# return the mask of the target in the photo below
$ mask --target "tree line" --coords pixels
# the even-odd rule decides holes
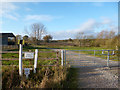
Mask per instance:
[[[85,46],[94,47],[102,47],[113,48],[120,47],[118,43],[119,43],[118,38],[120,38],[120,35],[116,35],[116,34],[113,30],[109,31],[107,30],[103,30],[101,31],[95,35],[87,35],[83,32],[80,32],[76,33],[75,39],[72,39],[70,38],[66,40],[57,40],[57,42],[61,42],[62,41],[68,43],[72,43],[76,46],[85,47]],[[44,24],[40,23],[35,23],[31,24],[31,25],[29,29],[24,28],[26,29],[23,31],[25,31],[27,35],[23,36],[23,37],[20,35],[16,35],[16,44],[18,44],[18,42],[21,38],[22,40],[23,38],[25,45],[32,44],[38,45],[42,42],[47,42],[47,43],[51,41],[52,41],[53,37],[51,35],[47,34],[46,26]]]
[[[120,38],[120,35],[116,35],[115,32],[116,31],[110,30],[112,31],[104,30],[100,31],[102,32],[97,33],[97,35],[96,36],[92,35],[86,35],[84,34],[86,33],[82,32],[77,33],[75,42],[77,42],[77,45],[80,46],[85,46],[85,44],[89,44],[89,46],[100,47],[115,48],[119,46],[118,42],[118,38]]]
[[[51,41],[53,37],[51,35],[47,34],[46,28],[44,24],[40,23],[35,23],[31,24],[31,25],[29,30],[25,29],[24,31],[28,34],[22,37],[21,35],[16,35],[16,43],[18,43],[18,40],[23,39],[26,45],[29,44],[40,44],[41,41],[50,42]]]

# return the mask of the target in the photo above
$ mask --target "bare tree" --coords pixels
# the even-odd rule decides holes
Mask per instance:
[[[35,37],[37,40],[41,40],[43,34],[46,33],[46,27],[41,23],[34,23],[31,25],[31,29],[32,31],[31,36]]]
[[[79,45],[80,46],[81,46],[83,39],[87,38],[86,37],[84,34],[84,32],[78,32],[76,36],[77,41],[78,39]]]
[[[97,34],[97,39],[106,39],[108,37],[107,33],[108,35],[108,31],[104,30],[103,30]]]
[[[96,44],[99,46],[104,45],[104,46],[108,44],[110,47],[109,43],[110,44],[112,40],[115,36],[115,32],[112,30],[110,31],[106,30],[102,30],[102,31],[98,33],[96,41]]]
[[[108,34],[108,38],[111,39],[115,37],[115,33],[112,29]]]
[[[30,40],[30,44],[32,41],[32,44],[38,44],[38,40],[41,40],[42,39],[42,35],[46,33],[46,29],[45,25],[44,25],[41,23],[33,23],[33,25],[32,23],[28,31],[27,27],[24,27],[24,31],[27,35],[28,34]]]
[[[115,32],[111,30],[112,31],[102,30],[99,34],[98,32],[97,38],[100,39],[111,39],[115,36]]]
[[[87,35],[87,37],[86,35],[87,39],[94,39],[95,38],[94,35]]]

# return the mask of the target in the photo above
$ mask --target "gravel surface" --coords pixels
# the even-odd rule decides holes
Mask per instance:
[[[113,61],[109,60],[109,67],[107,67],[107,60],[92,56],[82,54],[82,55],[77,53],[73,51],[66,51],[66,57],[67,65],[69,65],[74,68],[77,68],[78,70],[78,74],[77,72],[78,78],[78,88],[118,88],[118,72],[119,68],[118,67],[118,63],[117,61]],[[71,55],[71,54],[75,54],[76,55]]]
[[[78,53],[71,51],[67,51],[66,54],[69,54],[67,55],[66,55],[66,59],[67,63],[73,67],[74,68],[78,68],[78,87],[81,88],[118,88],[118,62],[112,61],[110,59],[109,63],[109,66],[111,67],[107,67],[107,60],[99,58],[93,56],[83,55],[84,54],[80,55],[69,55],[70,54],[78,54]]]

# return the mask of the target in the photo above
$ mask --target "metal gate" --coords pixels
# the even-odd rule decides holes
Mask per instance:
[[[109,67],[114,66],[118,66],[118,50],[65,50],[64,53],[64,62],[65,66],[68,65],[74,67],[104,67],[108,66]]]

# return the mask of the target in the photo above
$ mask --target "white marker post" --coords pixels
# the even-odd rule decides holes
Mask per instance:
[[[115,54],[114,49],[112,53],[114,55]]]
[[[104,54],[104,51],[102,49],[102,54]]]
[[[20,44],[19,47],[19,75],[22,76],[22,44]]]
[[[62,49],[61,51],[61,65],[63,66],[64,55],[64,51]]]
[[[35,49],[35,53],[34,66],[34,73],[36,73],[37,64],[38,56],[38,49]]]

